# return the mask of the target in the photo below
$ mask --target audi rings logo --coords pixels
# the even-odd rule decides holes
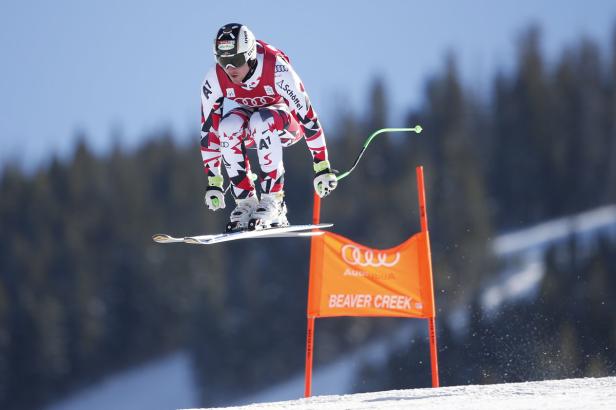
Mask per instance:
[[[277,101],[277,97],[271,96],[260,96],[251,98],[247,97],[243,97],[233,98],[233,101],[246,106],[255,107],[259,107],[273,104]]]
[[[351,265],[365,267],[393,267],[400,261],[400,255],[398,252],[391,258],[387,255],[381,252],[374,252],[373,250],[367,249],[363,251],[354,245],[344,245],[341,250],[342,257],[347,264]]]

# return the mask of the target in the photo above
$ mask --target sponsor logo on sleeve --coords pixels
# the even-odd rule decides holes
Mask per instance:
[[[298,95],[295,92],[290,85],[283,80],[282,80],[275,84],[283,91],[287,94],[288,98],[289,101],[295,106],[297,110],[302,110],[303,106]]]
[[[288,67],[284,65],[276,64],[275,67],[275,73],[287,72],[289,71]]]
[[[206,99],[209,99],[209,95],[212,94],[211,87],[211,86],[208,79],[203,86],[202,90],[204,95]]]

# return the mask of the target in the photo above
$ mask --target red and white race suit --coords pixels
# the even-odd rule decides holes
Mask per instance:
[[[315,163],[327,160],[327,150],[324,134],[301,80],[294,70],[285,54],[267,43],[257,41],[257,66],[252,75],[240,85],[234,84],[218,64],[208,72],[202,84],[201,95],[202,118],[201,151],[206,174],[210,177],[221,177],[221,158],[233,188],[235,198],[244,198],[254,193],[255,188],[249,176],[250,166],[246,149],[252,147],[257,149],[260,170],[258,174],[261,191],[267,193],[280,192],[284,186],[284,170],[282,149],[304,138]]]

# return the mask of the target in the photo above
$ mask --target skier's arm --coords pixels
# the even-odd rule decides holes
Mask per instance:
[[[276,61],[275,74],[276,78],[275,80],[277,92],[286,100],[288,105],[296,114],[300,122],[304,132],[306,142],[313,159],[313,167],[315,172],[314,183],[315,190],[320,197],[324,197],[336,188],[337,184],[337,179],[331,168],[328,158],[328,153],[324,133],[317,116],[316,112],[312,106],[308,95],[300,78],[289,63],[283,58],[279,56]]]
[[[290,64],[283,58],[279,56],[276,62],[276,75],[275,80],[277,92],[286,100],[289,106],[296,114],[301,123],[307,144],[313,158],[314,163],[317,164],[328,159],[328,155],[325,137],[323,130],[319,122],[316,112],[312,106],[308,95],[300,78]]]
[[[215,67],[209,71],[202,84],[201,93],[201,152],[204,166],[208,181],[205,197],[205,202],[209,209],[214,210],[225,208],[224,193],[222,188],[224,180],[221,174],[221,163],[220,140],[218,134],[218,128],[222,112],[222,108],[223,96],[216,75]]]
[[[220,141],[218,134],[218,127],[221,118],[223,95],[217,80],[215,69],[211,69],[207,74],[202,84],[201,91],[201,142],[200,147],[205,171],[208,178],[208,185],[217,185],[222,186],[221,163]]]

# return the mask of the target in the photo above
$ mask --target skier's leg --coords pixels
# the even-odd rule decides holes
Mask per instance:
[[[219,124],[220,148],[223,159],[223,162],[231,183],[234,197],[238,199],[243,199],[254,195],[255,189],[253,182],[249,179],[250,165],[245,146],[249,144],[247,127],[250,116],[250,111],[240,108],[236,108],[224,115]]]
[[[241,108],[235,108],[222,117],[219,125],[220,145],[223,162],[230,180],[237,207],[231,212],[229,222],[226,227],[227,232],[246,229],[258,202],[253,182],[249,177],[250,165],[246,151],[246,147],[254,142],[248,136],[248,120],[251,112]]]
[[[286,204],[284,202],[284,180],[283,147],[289,146],[301,139],[301,129],[293,116],[286,110],[276,107],[267,107],[257,110],[250,118],[250,129],[257,148],[260,167],[260,181],[262,192],[259,204],[252,216],[251,228],[259,227],[284,226],[288,225]]]
[[[261,187],[263,193],[273,193],[283,191],[284,185],[284,180],[283,147],[287,147],[298,141],[303,135],[300,127],[294,116],[286,110],[278,107],[266,107],[258,110],[251,115],[249,126],[257,148],[259,162],[260,168],[259,179]]]

